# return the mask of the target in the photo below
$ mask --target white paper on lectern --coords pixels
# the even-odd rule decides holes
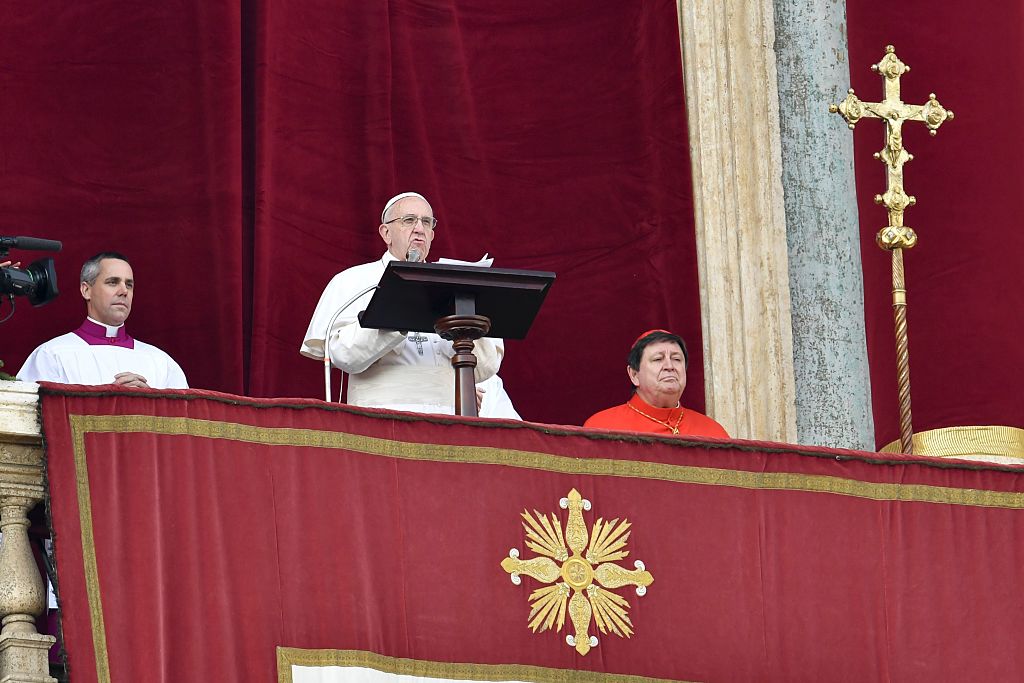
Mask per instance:
[[[441,258],[437,261],[435,263],[443,265],[459,265],[485,267],[491,267],[494,259],[486,253],[480,260],[473,262],[457,259]]]

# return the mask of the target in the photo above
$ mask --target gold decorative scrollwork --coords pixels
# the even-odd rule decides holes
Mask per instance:
[[[901,186],[895,186],[880,197],[880,202],[890,210],[902,212],[908,207],[916,203],[916,198],[906,194]]]
[[[915,246],[917,242],[917,236],[915,231],[911,228],[907,226],[888,226],[880,231],[876,237],[876,241],[879,247],[886,250],[903,249],[909,249]]]
[[[872,70],[888,79],[897,79],[902,75],[910,70],[910,67],[900,60],[895,53],[895,49],[893,45],[887,45],[885,49],[886,53],[882,60],[877,64],[872,66]]]
[[[855,95],[855,91],[851,87],[848,91],[846,98],[837,105],[830,105],[830,112],[835,113],[839,113],[847,122],[849,128],[853,130],[856,124],[865,114],[865,110],[862,101]]]
[[[954,113],[944,108],[938,101],[934,93],[929,94],[929,101],[922,108],[921,115],[931,135],[935,135],[938,128],[947,120],[952,120],[954,117]]]

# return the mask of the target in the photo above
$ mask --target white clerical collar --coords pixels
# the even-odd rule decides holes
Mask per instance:
[[[382,264],[386,266],[389,262],[394,261],[400,260],[393,254],[389,251],[386,251],[383,256],[381,260]]]
[[[118,330],[124,326],[124,322],[116,326],[107,325],[94,319],[87,315],[87,320],[105,329],[105,337],[118,337]]]

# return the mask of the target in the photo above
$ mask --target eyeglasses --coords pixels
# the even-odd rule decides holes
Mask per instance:
[[[413,228],[417,222],[421,222],[425,228],[433,230],[432,229],[436,228],[438,222],[434,217],[428,216],[418,216],[409,214],[411,215],[405,215],[384,222],[387,223],[391,223],[396,221],[400,222],[403,227],[408,228]]]

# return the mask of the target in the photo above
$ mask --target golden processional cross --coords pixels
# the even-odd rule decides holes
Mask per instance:
[[[907,195],[904,190],[903,165],[914,158],[903,146],[902,125],[904,121],[923,121],[933,136],[944,121],[954,118],[953,111],[945,110],[932,93],[924,105],[905,104],[900,98],[900,76],[911,69],[897,57],[893,45],[888,45],[883,59],[870,68],[884,78],[884,99],[880,102],[865,102],[856,97],[852,88],[840,105],[830,105],[830,111],[841,115],[852,130],[861,118],[881,118],[886,124],[884,148],[872,156],[886,165],[887,175],[887,192],[874,197],[875,202],[884,205],[888,211],[889,224],[878,233],[876,240],[878,246],[892,253],[893,302],[897,343],[897,357],[901,452],[911,454],[913,432],[911,418],[908,339],[906,310],[907,304],[902,250],[911,248],[916,244],[917,236],[914,230],[903,222],[904,209],[917,203],[915,197]]]

